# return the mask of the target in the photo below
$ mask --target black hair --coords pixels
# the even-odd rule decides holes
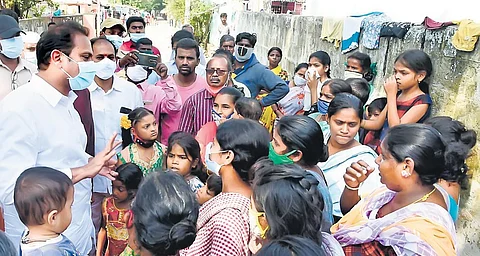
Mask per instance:
[[[243,181],[248,181],[248,171],[253,164],[260,158],[264,156],[268,156],[270,137],[266,129],[261,125],[259,123],[252,120],[244,119],[239,120],[233,119],[225,122],[220,125],[217,130],[216,138],[221,149],[222,150],[228,150],[233,152],[234,158],[232,162],[232,165]]]
[[[139,167],[136,164],[132,163],[126,163],[121,165],[116,168],[116,173],[117,171],[118,175],[115,179],[123,183],[127,190],[130,199],[134,199],[133,198],[137,191],[143,178],[143,173]]]
[[[266,167],[267,166],[273,166],[274,164],[272,160],[267,156],[259,158],[259,159],[253,164],[249,170],[249,181],[252,186],[255,178],[255,173],[260,170]]]
[[[48,27],[52,25],[56,25],[56,23],[52,21],[53,22],[49,22],[47,26]]]
[[[415,49],[411,50],[408,50],[399,55],[396,59],[394,63],[399,62],[406,67],[416,73],[422,72],[426,72],[425,78],[419,83],[419,87],[421,91],[427,94],[429,93],[429,85],[426,81],[431,75],[433,70],[433,66],[430,58],[428,54],[421,50]]]
[[[195,50],[197,59],[199,59],[200,55],[200,52],[198,43],[193,39],[187,38],[186,38],[179,40],[175,49],[175,55],[177,55],[178,49],[182,49],[187,50],[193,49]]]
[[[209,190],[214,192],[214,196],[218,195],[219,194],[222,192],[222,181],[221,177],[215,174],[213,174],[208,177],[206,183],[208,191]]]
[[[340,93],[352,93],[352,87],[346,82],[342,79],[329,79],[331,80],[327,80],[322,86],[322,88],[327,85],[330,87],[330,91],[334,96]]]
[[[191,28],[192,30],[193,31],[194,31],[194,27],[190,24],[185,24],[182,26],[182,30],[185,30],[187,28]]]
[[[166,172],[152,172],[145,177],[143,182],[138,191],[132,206],[132,210],[134,215],[134,225],[136,233],[136,238],[140,245],[155,256],[166,255],[174,255],[180,250],[189,246],[194,242],[197,230],[196,225],[198,216],[199,206],[194,194],[182,176],[172,171]]]
[[[259,121],[263,111],[259,101],[253,98],[241,97],[243,98],[238,99],[236,103],[235,104],[235,110],[236,110],[238,114],[247,119],[250,119],[255,121]]]
[[[220,17],[227,17],[227,13],[222,13],[221,12]]]
[[[24,171],[18,178],[15,184],[14,191],[14,203],[20,219],[26,226],[44,225],[44,215],[54,210],[61,211],[66,207],[70,207],[70,205],[66,206],[68,191],[73,188],[73,182],[67,175],[57,170],[47,167],[33,167]]]
[[[387,102],[387,98],[383,97],[382,97],[374,99],[370,104],[369,104],[367,108],[369,113],[371,113],[377,110],[381,112],[386,106]]]
[[[93,38],[90,40],[92,48],[93,50],[93,47],[96,42],[105,40],[106,41],[113,47],[114,51],[114,55],[116,56],[117,50],[114,44],[104,36],[99,36],[101,37]]]
[[[238,43],[242,40],[245,39],[249,41],[253,48],[254,46],[255,48],[256,41],[257,43],[257,38],[256,34],[252,34],[247,32],[241,32],[243,33],[239,33],[236,37],[235,43],[237,44]]]
[[[287,235],[297,235],[311,239],[321,244],[322,240],[321,230],[322,222],[322,213],[324,206],[324,200],[317,187],[319,182],[312,174],[295,164],[286,164],[284,165],[268,165],[256,172],[253,184],[253,194],[254,206],[258,212],[265,212],[265,216],[269,226],[266,236],[267,239],[278,239]]]
[[[17,256],[18,254],[14,245],[13,244],[3,231],[0,230],[0,255],[5,256]]]
[[[235,38],[233,36],[229,35],[223,35],[220,39],[220,46],[224,45],[223,44],[223,43],[231,41],[235,42]]]
[[[184,30],[179,30],[172,36],[171,40],[172,48],[175,42],[179,42],[181,40],[187,38],[194,40],[194,38],[193,34],[188,31]]]
[[[463,165],[465,159],[459,159],[457,153],[447,149],[440,133],[432,127],[424,124],[404,124],[390,128],[383,142],[384,148],[381,154],[389,153],[396,161],[401,163],[407,158],[413,159],[414,163],[414,169],[423,185],[431,185],[435,184],[446,170],[456,173],[462,172],[458,168]]]
[[[229,95],[232,101],[233,105],[235,105],[238,100],[243,97],[243,95],[240,91],[233,87],[224,87],[219,91],[217,95]]]
[[[297,73],[300,69],[304,68],[308,69],[308,64],[306,63],[300,63],[300,65],[299,63],[295,69],[294,73]]]
[[[0,11],[0,15],[6,15],[11,17],[15,19],[17,23],[19,23],[19,19],[18,14],[14,11],[10,9],[1,9]]]
[[[298,150],[302,152],[302,158],[299,163],[300,165],[308,167],[314,166],[319,162],[325,162],[328,158],[328,148],[324,143],[323,133],[321,128],[315,120],[307,116],[294,115],[292,116],[283,116],[278,122],[276,129],[282,141],[287,146],[287,151]]]
[[[122,126],[122,147],[125,148],[130,145],[133,141],[131,133],[131,128],[135,126],[136,123],[146,116],[150,115],[154,115],[152,111],[143,107],[139,107],[129,112],[127,117],[131,124],[130,128],[125,130]],[[126,112],[130,111],[128,110],[130,109],[126,109],[127,110]],[[124,114],[128,114],[124,113],[121,111]]]
[[[145,28],[146,24],[145,20],[142,17],[138,16],[132,16],[128,18],[126,22],[127,30],[128,31],[130,27],[130,25],[134,22],[141,22]]]
[[[283,53],[281,49],[278,47],[274,47],[270,48],[267,54],[268,57],[272,51],[278,51],[280,55],[280,59],[281,58],[283,57]]]
[[[349,78],[345,80],[346,83],[350,85],[352,90],[352,94],[359,98],[364,106],[367,102],[370,94],[370,87],[367,80],[363,78]]]
[[[310,239],[299,236],[288,235],[271,241],[265,245],[257,252],[256,256],[269,256],[273,255],[278,256],[320,256],[325,255],[324,251],[320,245],[316,242]]]
[[[324,66],[328,66],[328,70],[326,73],[328,78],[330,78],[331,68],[331,59],[329,55],[324,51],[318,51],[313,53],[309,56],[309,60],[313,58],[314,57],[318,59],[320,63]]]
[[[349,56],[348,56],[347,60],[350,59],[354,59],[358,60],[363,71],[362,73],[364,78],[368,81],[372,81],[374,77],[374,74],[372,73],[371,66],[371,59],[369,55],[357,51]]]
[[[41,37],[37,44],[36,56],[38,61],[38,70],[45,70],[50,64],[50,57],[53,50],[58,50],[62,52],[66,55],[70,55],[72,50],[75,46],[73,42],[74,36],[78,35],[87,36],[87,38],[89,33],[88,29],[77,22],[73,21],[67,21],[57,25],[54,29],[48,30]]]
[[[203,172],[203,163],[200,154],[200,147],[198,141],[190,134],[185,132],[177,131],[171,134],[168,139],[167,155],[170,153],[174,145],[177,145],[181,147],[186,155],[191,157],[193,162],[196,159],[198,159],[198,163],[195,168],[191,170],[191,174],[198,177],[203,183],[207,180],[207,176],[205,172]]]
[[[346,109],[354,109],[358,116],[361,121],[363,118],[363,105],[359,98],[352,94],[348,93],[340,93],[335,96],[335,98],[330,102],[327,113],[329,118],[330,118],[334,115],[341,110]]]
[[[465,162],[471,150],[475,146],[477,139],[477,135],[475,131],[466,128],[462,123],[447,116],[439,116],[430,118],[425,121],[425,124],[429,125],[436,129],[441,135],[447,145],[447,151],[452,153],[452,157],[458,158],[458,161],[454,161],[450,160],[449,162],[457,163],[459,165],[446,169],[441,175],[441,179],[451,182],[455,182],[460,184],[462,188],[466,188],[466,184],[468,167]]]
[[[153,45],[153,42],[148,38],[142,38],[138,40],[136,44],[137,48],[138,46],[138,45],[142,44],[143,45]]]
[[[222,51],[222,52],[218,51],[221,49],[218,49],[209,61],[208,61],[206,66],[208,67],[211,60],[212,62],[213,58],[222,58],[226,60],[227,62],[227,70],[230,72],[234,71],[233,70],[233,66],[231,61],[233,57],[233,55],[229,52],[222,49]],[[225,52],[231,54],[229,55],[228,56]],[[231,56],[232,58],[229,57]],[[223,51],[225,51],[224,53]],[[217,53],[218,52],[220,53]],[[230,80],[230,77],[229,78]]]

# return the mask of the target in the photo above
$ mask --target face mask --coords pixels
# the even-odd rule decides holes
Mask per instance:
[[[153,146],[155,142],[155,140],[151,140],[147,141],[142,140],[142,139],[135,135],[132,135],[133,139],[134,142],[144,148],[149,148]]]
[[[346,70],[344,72],[344,79],[353,78],[363,78],[363,74],[358,72]]]
[[[131,41],[133,41],[135,43],[139,40],[143,38],[146,38],[146,34],[144,33],[130,33],[130,37]]]
[[[29,52],[24,52],[24,59],[36,65],[37,65],[37,63],[36,52],[32,52],[28,51]]]
[[[78,75],[74,77],[73,77],[69,74],[62,68],[60,69],[70,78],[68,78],[71,90],[81,90],[85,89],[89,87],[93,81],[96,73],[97,65],[93,61],[83,62],[79,62],[75,61],[66,55],[64,54],[68,59],[74,62],[78,65],[79,71]]]
[[[245,62],[249,60],[252,56],[254,49],[255,48],[250,48],[242,46],[235,45],[234,51],[234,55],[238,62]]]
[[[210,155],[212,154],[211,149],[213,145],[213,144],[211,141],[206,147],[205,155],[205,159],[207,170],[208,170],[217,175],[220,176],[219,171],[220,173],[220,170],[223,165],[221,165],[210,159],[211,157]],[[216,153],[220,153],[227,152],[229,151],[225,150],[223,151],[213,152]]]
[[[16,36],[18,37],[14,37],[7,39],[0,40],[0,43],[2,48],[1,53],[6,57],[10,59],[14,59],[18,58],[21,54],[22,53],[24,44],[21,36]]]
[[[307,78],[310,77],[311,74],[315,74],[317,80],[320,79],[320,76],[317,71],[316,68],[312,67],[308,68],[306,73],[305,75]]]
[[[275,165],[286,164],[291,164],[295,162],[293,160],[288,157],[297,151],[298,150],[293,150],[285,154],[279,155],[281,154],[276,153],[273,147],[272,143],[270,143],[269,148],[269,159],[272,160]]]
[[[108,40],[113,43],[117,50],[120,48],[123,43],[124,39],[117,35],[106,35],[107,40]]]
[[[115,62],[107,58],[104,58],[103,60],[97,63],[97,71],[96,76],[103,80],[104,80],[108,79],[112,77],[115,71],[117,66]]]
[[[327,114],[329,105],[330,103],[320,99],[317,103],[318,110],[320,114],[324,115]]]
[[[307,82],[307,80],[306,79],[301,77],[297,75],[295,75],[294,78],[294,84],[297,86],[305,86]]]
[[[259,216],[251,209],[249,211],[249,218],[250,230],[253,235],[259,238],[264,239],[265,239],[266,235],[266,231],[267,232],[269,228],[268,225],[264,230],[260,225],[258,219]]]
[[[129,67],[127,69],[126,74],[129,79],[135,83],[139,83],[147,79],[148,73],[142,66],[136,65],[137,66]]]
[[[226,117],[226,118],[222,120],[222,116],[217,112],[213,109],[212,110],[212,117],[214,121],[217,125],[217,126],[221,124],[221,123],[229,120],[233,118],[233,114],[235,113],[232,113]]]

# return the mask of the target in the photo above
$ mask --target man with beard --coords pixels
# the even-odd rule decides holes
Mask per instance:
[[[207,86],[203,89],[194,94],[186,100],[183,106],[182,113],[180,121],[179,130],[189,133],[195,136],[202,126],[207,123],[213,121],[212,112],[214,99],[219,91],[228,85],[230,76],[233,68],[229,60],[222,56],[214,56],[207,64],[206,72],[207,76]]]
[[[182,100],[182,104],[183,106],[188,98],[197,92],[207,87],[207,84],[204,78],[195,73],[195,69],[199,64],[200,51],[197,42],[194,40],[189,38],[185,38],[177,42],[175,50],[175,63],[179,73],[171,76],[164,80],[160,80],[157,84],[157,86],[163,86],[170,85],[175,86]],[[181,117],[181,110],[177,113],[172,113],[165,117],[161,130],[162,130],[162,141],[170,136],[171,133],[178,130]]]

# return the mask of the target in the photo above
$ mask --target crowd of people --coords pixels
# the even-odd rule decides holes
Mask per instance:
[[[457,255],[455,225],[459,210],[460,192],[468,178],[466,160],[477,139],[475,132],[456,120],[446,116],[431,117],[432,102],[428,81],[434,68],[429,56],[421,50],[407,50],[397,57],[392,68],[394,75],[384,79],[385,98],[373,98],[372,81],[376,74],[371,57],[358,51],[348,57],[343,78],[331,78],[332,62],[326,51],[315,51],[290,74],[281,67],[282,50],[276,46],[269,49],[266,66],[259,62],[254,52],[257,41],[256,35],[245,31],[232,38],[223,13],[220,47],[208,60],[194,38],[192,26],[185,26],[172,36],[170,58],[162,62],[161,53],[145,35],[146,22],[140,17],[131,16],[124,27],[121,20],[109,18],[102,23],[100,37],[89,39],[87,28],[73,21],[53,25],[40,36],[26,36],[12,16],[0,14],[0,76],[5,78],[0,86],[0,136],[4,141],[0,151],[0,197],[2,212],[0,239],[1,255],[149,255],[299,255]],[[139,54],[157,56],[155,66],[147,66],[141,63]]]

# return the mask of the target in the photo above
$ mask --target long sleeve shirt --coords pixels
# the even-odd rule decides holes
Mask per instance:
[[[204,89],[189,97],[185,102],[183,107],[181,116],[180,121],[179,130],[189,133],[195,136],[202,126],[207,123],[213,121],[212,113],[214,98],[212,94],[205,89]]]
[[[0,175],[3,179],[0,183],[0,199],[4,206],[5,219],[7,234],[17,247],[20,243],[20,239],[25,227],[19,219],[13,203],[13,191],[16,180],[23,171],[31,167],[40,166],[47,166],[59,170],[71,178],[72,176],[71,168],[81,167],[87,164],[90,156],[85,151],[87,138],[78,113],[74,108],[73,103],[77,95],[72,91],[66,96],[62,94],[40,77],[34,75],[30,82],[20,87],[5,97],[0,104],[0,137],[3,143],[0,149]],[[86,255],[91,249],[94,236],[94,229],[91,217],[91,179],[84,179],[74,184],[74,202],[72,206],[72,220],[70,225],[63,234],[69,238],[82,255]]]

